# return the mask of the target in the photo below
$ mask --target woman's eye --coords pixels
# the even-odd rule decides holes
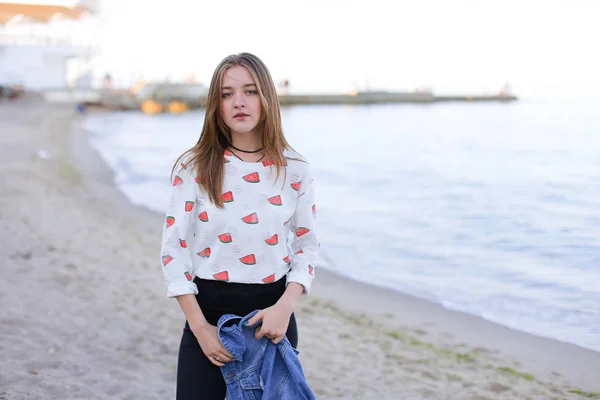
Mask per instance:
[[[231,96],[231,93],[223,93],[222,96],[223,98],[227,98]]]
[[[255,90],[250,90],[248,91],[247,92],[247,93],[252,95],[257,94],[257,91]]]

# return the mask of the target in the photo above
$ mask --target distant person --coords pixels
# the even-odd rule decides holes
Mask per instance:
[[[315,229],[315,186],[309,163],[290,148],[282,130],[280,108],[275,86],[267,67],[255,55],[244,53],[226,57],[215,69],[209,89],[204,122],[198,142],[176,160],[172,170],[172,186],[162,240],[161,256],[168,296],[176,298],[186,318],[180,346],[177,371],[177,399],[225,399],[226,385],[220,367],[232,360],[232,356],[220,342],[216,325],[220,317],[225,314],[244,316],[257,309],[261,311],[250,320],[250,326],[262,320],[256,331],[256,339],[267,338],[277,345],[286,336],[293,347],[297,348],[298,334],[294,311],[299,296],[309,293],[319,252],[319,244]]]
[[[108,73],[104,76],[104,84],[106,88],[112,88],[113,82],[112,76]]]
[[[289,92],[290,81],[287,79],[286,78],[283,82],[283,94],[286,94],[286,96]]]

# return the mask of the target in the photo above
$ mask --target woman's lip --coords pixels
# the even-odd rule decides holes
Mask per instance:
[[[242,120],[246,118],[247,117],[249,116],[245,114],[239,114],[241,115],[237,115],[233,118],[240,120]]]

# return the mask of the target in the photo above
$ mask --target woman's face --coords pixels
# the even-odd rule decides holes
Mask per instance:
[[[222,82],[220,108],[221,117],[225,123],[231,130],[232,134],[242,134],[253,132],[260,120],[261,114],[261,104],[256,85],[251,75],[246,67],[236,65],[226,70],[223,76]]]

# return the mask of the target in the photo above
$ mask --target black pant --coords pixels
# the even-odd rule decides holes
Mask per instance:
[[[208,322],[215,326],[222,315],[231,313],[242,317],[257,309],[263,309],[274,305],[285,291],[286,283],[285,277],[271,284],[245,284],[199,279],[197,278],[193,281],[197,284],[199,292],[196,298]],[[179,352],[177,372],[177,400],[224,400],[226,393],[226,386],[220,368],[210,362],[203,352],[196,338],[186,322],[183,332]],[[292,313],[286,335],[293,347],[297,348],[298,336],[297,327],[295,317]]]

